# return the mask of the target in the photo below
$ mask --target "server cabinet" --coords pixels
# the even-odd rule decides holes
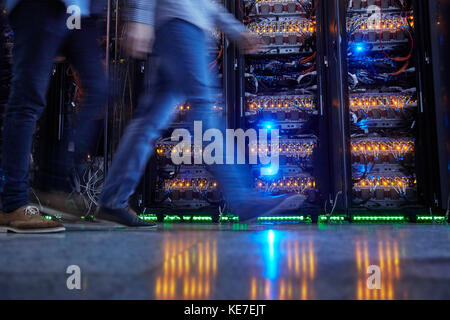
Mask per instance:
[[[341,209],[352,215],[365,213],[386,215],[387,212],[402,212],[412,216],[417,212],[435,213],[444,206],[438,163],[438,130],[443,130],[436,127],[436,115],[431,56],[428,6],[421,1],[362,0],[337,0],[327,7],[328,15],[333,15],[330,35],[335,43],[333,55],[338,63],[327,73],[340,76],[339,89],[331,92],[330,100],[339,102],[342,113],[339,124],[343,130],[333,152],[345,163],[342,178],[342,194],[347,198]]]
[[[450,104],[449,94],[450,90],[450,62],[448,58],[450,51],[450,36],[449,32],[450,28],[450,1],[446,0],[428,1],[429,15],[429,33],[424,33],[430,35],[428,40],[431,45],[431,55],[428,56],[432,63],[432,68],[427,68],[428,72],[433,72],[434,93],[436,128],[436,142],[434,147],[438,155],[435,159],[434,167],[438,172],[438,184],[440,188],[440,194],[437,204],[448,211],[450,206]]]
[[[414,218],[417,213],[440,214],[448,205],[448,114],[443,67],[441,63],[445,46],[444,35],[445,14],[440,9],[447,2],[433,1],[427,2],[411,0],[376,0],[288,1],[232,1],[236,14],[247,26],[250,31],[260,35],[267,45],[259,54],[239,57],[235,62],[239,65],[235,82],[241,84],[241,90],[233,102],[236,106],[240,126],[246,127],[278,127],[281,131],[282,139],[290,137],[300,138],[302,130],[314,127],[317,139],[314,144],[312,176],[316,185],[314,205],[321,205],[321,213],[343,213],[351,219],[353,215],[376,215],[387,216],[398,212]],[[303,108],[299,99],[290,105],[283,102],[301,92],[301,83],[288,82],[296,77],[297,81],[303,77],[300,65],[310,63],[307,46],[313,47],[314,57],[315,89],[311,96],[314,111],[297,119],[294,112]],[[255,181],[265,191],[286,192],[286,174],[290,165],[289,161],[283,163],[277,176]],[[302,31],[309,29],[301,23],[314,25],[314,34],[306,35]],[[308,17],[308,10],[314,10],[314,14]],[[280,149],[283,158],[283,145]]]
[[[323,85],[324,68],[323,9],[321,1],[273,0],[275,1],[232,1],[237,17],[243,21],[249,31],[260,36],[264,44],[259,52],[247,55],[239,54],[235,61],[238,68],[235,80],[240,86],[234,101],[238,111],[238,125],[244,129],[268,130],[277,129],[279,133],[279,168],[273,170],[260,164],[253,166],[254,180],[254,189],[262,193],[274,195],[281,194],[303,194],[303,200],[291,205],[294,211],[286,211],[286,215],[294,215],[299,218],[316,220],[324,209],[329,212],[334,207],[330,186],[328,123],[329,117],[326,106],[326,90]],[[270,146],[259,145],[249,146],[249,154],[260,152],[262,148],[270,149]]]

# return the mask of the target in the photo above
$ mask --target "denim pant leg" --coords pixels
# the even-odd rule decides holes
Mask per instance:
[[[29,168],[32,139],[37,120],[40,116],[46,104],[45,98],[54,59],[67,31],[65,20],[65,12],[63,4],[41,3],[34,1],[22,1],[13,11],[10,16],[10,23],[14,32],[13,75],[10,95],[5,114],[3,139],[3,154],[2,165],[5,172],[5,181],[2,196],[3,212],[11,212],[24,205],[29,203]]]
[[[148,161],[154,149],[154,143],[160,137],[161,131],[166,128],[173,115],[171,107],[182,101],[181,97],[171,92],[169,87],[162,83],[157,92],[153,95],[143,95],[140,99],[140,103],[141,107],[150,106],[139,112],[139,116],[132,120],[126,129],[107,175],[100,198],[100,202],[102,206],[113,209],[124,208],[128,206],[128,199],[134,192],[145,170]]]
[[[157,73],[152,77],[151,93],[142,94],[139,99],[137,111],[134,118],[125,131],[106,178],[100,200],[102,206],[113,209],[124,208],[128,206],[128,199],[133,193],[139,182],[147,164],[148,160],[154,151],[154,143],[161,136],[161,131],[167,128],[174,115],[174,109],[176,105],[186,100],[186,87],[190,84],[186,77],[189,66],[184,58],[185,52],[189,52],[196,44],[189,41],[189,30],[185,29],[185,25],[191,25],[184,22],[180,25],[171,21],[157,30],[154,51],[154,55],[157,60]]]
[[[204,128],[220,127],[216,119],[211,118],[211,111],[213,104],[209,76],[207,50],[208,41],[204,31],[183,20],[175,19],[170,21],[159,29],[156,36],[155,55],[159,57],[159,65],[156,86],[152,87],[153,95],[149,98],[145,96],[140,99],[137,118],[133,120],[127,129],[116,154],[106,180],[100,202],[103,206],[114,209],[127,207],[128,198],[134,191],[143,173],[149,157],[153,151],[153,144],[160,135],[160,129],[166,129],[172,116],[175,105],[187,99],[196,111],[193,119],[202,120],[205,124]],[[220,170],[216,170],[219,183],[229,200],[246,194],[242,191],[250,190],[248,184],[250,172],[241,166],[220,166]]]
[[[190,118],[196,121],[202,121],[204,133],[208,129],[212,128],[221,130],[224,140],[223,150],[225,152],[226,120],[212,114],[212,110],[214,102],[211,77],[209,69],[209,58],[206,53],[208,50],[208,41],[207,37],[203,31],[188,23],[180,20],[173,20],[170,25],[172,29],[172,36],[168,39],[176,43],[174,51],[178,47],[182,48],[180,54],[182,56],[181,60],[183,64],[184,90],[195,114]],[[214,174],[227,201],[239,201],[245,199],[251,191],[251,186],[253,179],[250,167],[246,165],[227,165],[211,165],[209,168]],[[245,150],[239,150],[239,152],[245,152]]]
[[[69,174],[73,168],[72,163],[79,164],[84,164],[88,154],[95,152],[98,145],[98,141],[103,125],[103,116],[102,111],[107,101],[108,93],[108,88],[105,71],[101,59],[101,52],[97,42],[97,30],[94,19],[90,18],[83,18],[82,23],[83,27],[79,30],[71,30],[65,40],[65,50],[68,60],[74,68],[80,77],[83,94],[83,102],[80,110],[76,115],[73,127],[71,127],[60,146],[56,172],[60,181],[62,186],[66,186]],[[74,146],[69,148],[69,144]]]

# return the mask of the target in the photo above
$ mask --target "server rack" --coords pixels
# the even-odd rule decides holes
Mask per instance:
[[[332,77],[338,74],[339,85],[337,90],[331,89],[329,99],[334,102],[339,101],[341,113],[339,124],[342,129],[334,151],[338,163],[343,163],[342,177],[338,183],[342,186],[343,201],[339,203],[338,210],[346,214],[351,221],[377,216],[383,219],[387,216],[397,219],[415,220],[417,214],[439,215],[446,206],[448,194],[448,176],[435,164],[444,162],[445,153],[438,154],[438,135],[442,144],[448,135],[441,125],[436,127],[436,114],[440,112],[435,106],[430,40],[430,23],[428,5],[421,1],[358,0],[354,1],[337,1],[331,3],[326,10],[330,24],[328,45],[333,59],[338,63],[327,72]],[[334,109],[337,105],[333,103],[329,106]]]
[[[326,2],[318,1],[317,6],[317,42],[318,88],[320,141],[315,164],[322,160],[318,167],[320,192],[318,198],[325,210],[319,210],[320,214],[334,213],[354,221],[356,216],[400,216],[414,220],[417,214],[438,215],[448,206],[448,154],[444,148],[448,140],[448,128],[438,115],[447,115],[440,96],[436,96],[434,81],[441,89],[441,80],[437,81],[437,62],[433,63],[432,56],[439,48],[437,39],[430,38],[437,19],[443,20],[442,14],[436,19],[430,13],[436,15],[439,6],[419,1],[359,0],[338,0]],[[310,1],[230,1],[237,16],[252,28],[251,16],[275,17],[273,21],[279,21],[289,6],[309,5]],[[236,106],[238,123],[245,126],[246,98],[246,88],[242,83],[247,71],[248,57],[238,56],[239,65],[235,82],[242,86],[233,102]],[[366,75],[374,62],[372,73],[377,80],[363,82],[357,76]],[[265,39],[272,26],[268,24],[267,29],[258,33]],[[272,45],[287,41],[271,36]],[[360,87],[349,89],[355,79],[359,80]],[[262,56],[268,59],[267,50]],[[432,51],[432,43],[437,47]]]
[[[294,213],[287,211],[285,216],[294,216],[301,220],[311,219],[315,222],[329,202],[328,139],[327,113],[324,100],[322,52],[323,48],[322,5],[321,1],[235,1],[237,15],[245,24],[250,32],[258,34],[264,41],[264,48],[256,54],[238,56],[237,60],[239,68],[235,82],[241,85],[233,103],[239,108],[238,123],[241,128],[269,129],[278,129],[280,133],[280,171],[261,175],[261,165],[255,166],[253,171],[255,176],[254,187],[257,191],[273,194],[294,193],[304,194],[304,202],[290,204],[295,209]],[[251,153],[262,146],[250,146]],[[283,219],[283,217],[269,217],[273,220]],[[326,210],[332,210],[332,204]]]

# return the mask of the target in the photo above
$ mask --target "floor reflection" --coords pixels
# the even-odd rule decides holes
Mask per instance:
[[[367,240],[358,240],[355,245],[356,251],[356,262],[358,274],[356,296],[357,300],[391,300],[400,298],[407,299],[407,291],[402,294],[397,290],[395,284],[401,280],[399,246],[397,241],[383,240],[378,240],[377,247],[371,250],[369,249]],[[370,265],[377,265],[380,269],[380,289],[369,289],[367,282],[368,277],[367,270]]]
[[[308,229],[301,232],[273,228],[250,231],[206,232],[169,232],[162,234],[162,264],[154,270],[152,281],[154,285],[154,299],[225,299],[281,300],[338,299],[376,300],[414,299],[417,295],[413,289],[418,285],[426,285],[426,282],[417,283],[411,276],[422,262],[411,262],[411,255],[415,253],[410,240],[406,241],[402,232],[387,229],[373,234],[361,228],[351,237],[337,229],[318,231]],[[370,289],[367,284],[370,274],[367,269],[373,265],[378,266],[380,271],[380,289]]]
[[[164,300],[179,299],[210,299],[215,279],[217,275],[217,240],[213,239],[209,236],[204,237],[201,240],[197,235],[193,234],[181,237],[175,234],[164,234],[163,247],[164,258],[163,263],[162,274],[157,277],[155,283],[155,298]]]
[[[265,299],[269,300],[276,299],[283,300],[314,299],[313,283],[315,278],[315,273],[317,260],[315,256],[313,240],[303,242],[281,239],[284,234],[270,229],[266,234],[267,240],[262,252],[265,258],[263,267],[264,271],[261,277],[253,276],[251,278],[250,300],[254,300]]]

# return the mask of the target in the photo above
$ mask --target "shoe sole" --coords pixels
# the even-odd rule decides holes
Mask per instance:
[[[51,228],[33,229],[26,229],[28,230],[14,228],[10,227],[0,227],[0,233],[4,233],[11,232],[19,234],[37,234],[52,233],[56,233],[63,232],[67,229],[64,227]]]

